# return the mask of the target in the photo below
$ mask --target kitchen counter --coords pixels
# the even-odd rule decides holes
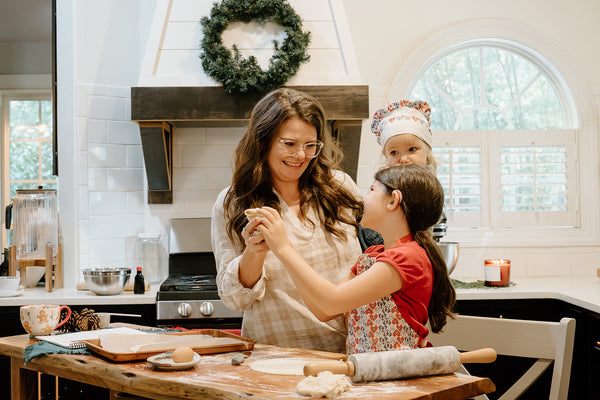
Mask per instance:
[[[494,300],[517,299],[554,299],[563,301],[600,314],[600,278],[593,276],[591,277],[552,277],[530,278],[520,278],[511,282],[511,286],[502,288],[498,287],[490,287],[471,289],[457,289],[457,300]],[[452,278],[464,282],[468,282],[468,280],[455,277]]]
[[[21,296],[9,297],[0,298],[0,306],[17,306],[42,303],[66,305],[81,305],[86,306],[119,304],[117,305],[138,304],[156,304],[156,295],[160,285],[151,285],[151,289],[143,294],[135,294],[131,291],[124,291],[118,295],[100,296],[88,290],[66,289],[53,289],[52,292],[46,292],[45,287],[26,288]]]

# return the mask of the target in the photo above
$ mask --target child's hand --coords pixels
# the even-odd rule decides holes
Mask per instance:
[[[292,247],[287,235],[287,229],[279,214],[275,209],[266,206],[258,210],[260,224],[256,228],[264,238],[269,248],[275,253],[276,253],[286,246]]]

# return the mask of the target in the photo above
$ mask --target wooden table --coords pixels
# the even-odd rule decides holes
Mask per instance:
[[[115,363],[94,355],[51,354],[38,357],[23,365],[23,350],[37,340],[30,340],[28,334],[0,338],[0,354],[11,356],[11,400],[28,400],[37,398],[37,371],[76,381],[107,388],[113,392],[124,392],[157,400],[178,399],[308,399],[295,393],[295,386],[304,377],[265,374],[254,371],[248,366],[255,360],[282,357],[292,357],[338,359],[343,356],[335,353],[277,347],[257,344],[251,354],[242,365],[236,366],[231,365],[232,352],[201,357],[201,362],[189,371],[156,371],[146,362]],[[337,398],[342,399],[464,399],[494,391],[496,387],[489,379],[460,374],[445,375],[395,381],[385,381],[356,384]]]

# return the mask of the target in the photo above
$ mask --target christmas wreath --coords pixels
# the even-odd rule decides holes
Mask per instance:
[[[245,93],[253,91],[264,93],[282,85],[296,73],[301,63],[308,61],[309,57],[306,52],[310,39],[310,32],[302,32],[302,20],[285,0],[223,0],[219,3],[215,3],[211,11],[210,17],[203,17],[201,21],[204,37],[201,44],[202,52],[200,56],[204,71],[214,79],[222,84],[228,93]],[[222,34],[232,21],[265,23],[271,21],[276,23],[283,27],[287,35],[281,44],[274,40],[274,52],[269,62],[269,67],[267,71],[261,69],[253,55],[248,58],[243,57],[235,45],[232,51],[223,45]]]

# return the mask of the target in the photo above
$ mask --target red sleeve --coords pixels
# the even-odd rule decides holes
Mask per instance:
[[[433,285],[433,269],[424,249],[420,247],[417,242],[413,242],[399,245],[385,251],[376,258],[376,261],[380,261],[385,262],[393,266],[399,273],[403,281],[403,285],[402,289],[392,294],[392,296],[400,311],[403,317],[413,329],[423,337],[429,333],[425,326],[428,319],[428,307],[431,296]]]

